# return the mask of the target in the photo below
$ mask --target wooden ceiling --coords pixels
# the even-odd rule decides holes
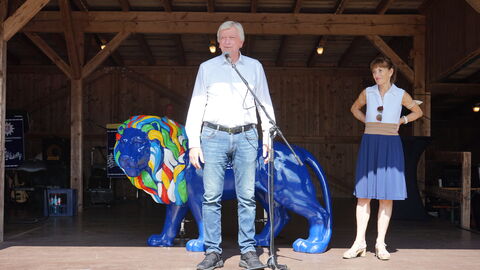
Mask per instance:
[[[181,12],[205,14],[213,18],[218,14],[231,13],[246,14],[259,13],[274,16],[288,13],[311,14],[420,14],[424,0],[278,0],[71,0],[71,8],[74,11],[107,12],[125,11],[136,14],[154,12],[176,13]],[[247,27],[243,53],[258,59],[266,66],[287,67],[365,67],[379,52],[363,35],[319,35],[290,33],[286,34],[250,34],[253,27]],[[165,66],[180,65],[195,66],[213,56],[208,49],[210,43],[216,41],[215,30],[211,34],[199,33],[139,33],[128,36],[103,65],[124,66],[139,66],[152,65]],[[43,65],[52,63],[24,33],[18,33],[8,42],[8,56],[9,64],[18,65]],[[85,62],[95,56],[100,49],[100,45],[109,42],[117,33],[102,31],[96,33],[85,33]],[[67,63],[68,53],[64,35],[61,31],[57,33],[42,32],[37,34]],[[382,36],[385,42],[395,49],[407,64],[412,64],[408,57],[412,44],[412,36],[400,36],[394,37]],[[58,0],[51,0],[41,11],[45,13],[51,11],[56,12],[60,10]],[[15,11],[24,1],[10,1],[10,13]],[[315,52],[318,45],[324,46],[324,52],[321,56]],[[38,13],[34,20],[42,15]]]

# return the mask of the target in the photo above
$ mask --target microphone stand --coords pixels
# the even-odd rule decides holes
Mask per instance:
[[[300,166],[304,165],[286,139],[274,120],[268,113],[265,108],[251,88],[245,78],[244,78],[231,60],[230,55],[226,52],[225,57],[228,63],[230,63],[233,68],[246,86],[249,92],[254,98],[256,106],[261,108],[271,125],[272,125],[269,131],[269,144],[270,146],[268,155],[269,159],[268,164],[268,202],[269,210],[268,212],[270,224],[270,243],[269,252],[270,257],[268,258],[267,265],[255,268],[248,268],[247,270],[263,269],[265,267],[271,268],[273,270],[277,269],[282,270],[288,270],[288,267],[277,263],[276,250],[274,244],[274,209],[275,205],[274,196],[274,152],[273,141],[276,136],[280,136],[292,153]]]

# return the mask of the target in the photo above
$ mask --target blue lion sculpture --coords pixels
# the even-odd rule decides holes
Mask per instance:
[[[188,164],[187,140],[183,126],[169,119],[152,116],[133,116],[118,128],[117,141],[114,150],[115,160],[135,186],[150,194],[156,202],[167,204],[166,216],[162,233],[151,235],[146,243],[151,246],[172,246],[175,237],[179,231],[181,222],[189,209],[198,225],[199,238],[188,241],[186,247],[188,251],[204,252],[204,236],[202,214],[203,181],[202,170],[197,170]],[[275,156],[274,195],[275,204],[274,215],[274,235],[277,236],[290,219],[288,211],[292,211],[306,218],[309,224],[309,234],[307,239],[297,239],[293,244],[293,249],[298,252],[313,253],[322,253],[327,249],[332,233],[332,216],[331,197],[324,171],[313,155],[301,147],[292,146],[300,159],[312,169],[319,181],[323,195],[324,207],[316,200],[316,191],[306,166],[299,166],[290,151],[284,144],[274,143]],[[258,201],[268,211],[267,180],[267,167],[262,160],[260,147],[257,161],[255,195]],[[226,169],[223,200],[235,199],[234,177],[232,169]],[[255,238],[258,246],[268,246],[270,242],[270,220]]]

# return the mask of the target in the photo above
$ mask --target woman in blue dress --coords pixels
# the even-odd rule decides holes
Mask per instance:
[[[378,57],[371,62],[370,68],[376,84],[363,90],[352,106],[351,111],[354,117],[365,124],[365,131],[362,137],[356,168],[356,178],[354,194],[357,198],[356,213],[356,238],[351,248],[343,254],[343,258],[348,259],[366,255],[366,243],[365,236],[370,214],[370,199],[377,199],[379,203],[377,222],[378,233],[375,246],[375,253],[378,259],[387,260],[391,257],[386,248],[385,237],[392,212],[393,200],[403,200],[407,197],[404,170],[404,157],[401,139],[398,134],[399,125],[410,123],[421,117],[424,113],[408,93],[394,84],[397,70],[390,59],[385,57]],[[411,110],[409,114],[401,117],[402,105]],[[362,113],[361,108],[366,105],[366,114]]]

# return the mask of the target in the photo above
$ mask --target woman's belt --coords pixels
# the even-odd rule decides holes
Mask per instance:
[[[369,134],[388,135],[398,135],[398,124],[390,123],[369,122],[368,121],[365,125],[365,134]]]

